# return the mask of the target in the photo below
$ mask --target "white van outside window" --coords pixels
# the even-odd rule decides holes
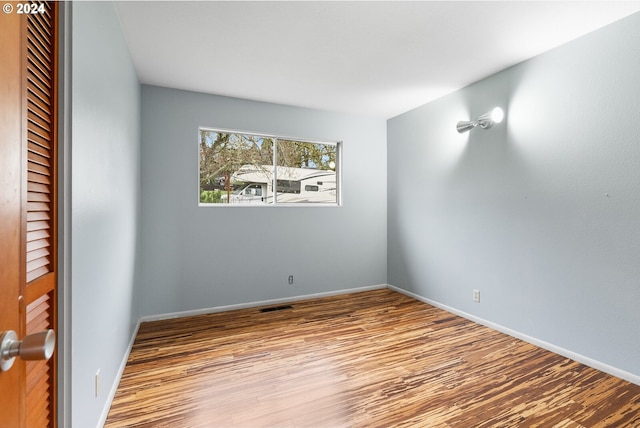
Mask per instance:
[[[340,142],[313,141],[206,128],[199,128],[199,206],[233,206],[310,205],[321,205],[336,206],[340,205]]]

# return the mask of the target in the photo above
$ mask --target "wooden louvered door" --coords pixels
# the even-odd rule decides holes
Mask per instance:
[[[19,338],[44,330],[56,329],[57,309],[56,280],[57,250],[57,181],[57,36],[58,6],[55,2],[25,3],[7,2],[4,6],[0,21],[0,144],[0,331],[14,330]],[[56,353],[47,361],[22,361],[18,357],[12,368],[0,373],[0,427],[23,428],[56,427]]]

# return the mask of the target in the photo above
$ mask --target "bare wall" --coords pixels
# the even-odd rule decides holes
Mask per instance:
[[[497,74],[443,98],[388,121],[388,283],[426,298],[640,377],[640,137],[640,13]],[[506,110],[506,121],[488,130],[475,129],[461,137],[454,128],[457,121],[476,117],[498,104]],[[481,303],[472,302],[472,288],[481,290]]]
[[[116,381],[121,361],[128,350],[130,338],[138,319],[136,297],[139,259],[140,191],[140,88],[113,4],[109,2],[74,2],[71,6],[72,13],[71,68],[71,142],[70,146],[71,196],[71,228],[64,231],[71,236],[69,249],[71,260],[71,285],[64,288],[72,302],[71,315],[71,427],[95,427],[101,422],[112,384]],[[100,370],[100,389],[95,396],[95,375]]]

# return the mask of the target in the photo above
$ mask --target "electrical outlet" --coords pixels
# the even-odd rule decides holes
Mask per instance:
[[[290,285],[294,283],[294,279],[293,275],[290,275],[288,278],[288,282]]]
[[[474,289],[473,292],[473,301],[479,303],[480,301],[480,290]]]
[[[99,394],[100,380],[100,373],[101,371],[102,370],[98,369],[95,376],[95,397],[97,398]]]

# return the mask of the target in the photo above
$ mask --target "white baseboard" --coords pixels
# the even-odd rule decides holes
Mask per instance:
[[[107,397],[105,405],[97,425],[97,428],[103,428],[105,424],[121,379],[127,363],[131,351],[142,320],[138,320],[130,339],[130,341],[117,372],[113,383]]]
[[[637,385],[640,385],[640,376],[625,371],[569,350],[503,326],[462,311],[395,286],[388,285],[388,288],[400,293],[472,321],[539,347],[550,351],[588,366]]]
[[[239,304],[229,305],[184,311],[161,314],[156,315],[144,316],[140,319],[140,322],[145,322],[190,316],[215,313],[241,309],[287,303],[298,301],[345,294],[368,291],[387,288],[388,284],[381,284],[377,285],[369,286],[326,292],[309,294],[277,299],[265,300]]]
[[[97,428],[103,427],[105,423],[136,337],[137,333],[142,322],[229,311],[233,310],[287,303],[303,300],[388,288],[410,297],[506,334],[581,363],[593,368],[640,386],[640,376],[625,371],[566,349],[478,317],[387,283],[377,285],[290,297],[286,298],[266,300],[186,311],[177,312],[141,317],[138,322],[132,334],[129,345],[122,360],[109,394]]]

